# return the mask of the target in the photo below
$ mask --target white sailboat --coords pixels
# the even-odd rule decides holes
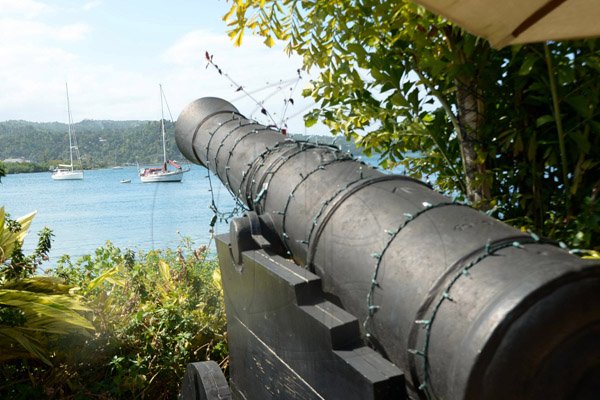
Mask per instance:
[[[185,169],[172,160],[168,160],[166,154],[166,144],[164,120],[164,115],[163,100],[166,101],[162,87],[163,86],[159,84],[161,101],[161,127],[163,151],[163,163],[161,167],[157,167],[140,169],[139,174],[142,183],[165,182],[181,182],[184,173],[189,171],[189,169]],[[169,170],[167,166],[171,165],[174,169]]]
[[[75,134],[72,130],[72,120],[68,90],[68,86],[65,82],[67,99],[68,121],[69,151],[70,155],[70,164],[60,164],[53,172],[51,176],[53,180],[82,180],[84,175],[81,165],[80,155]],[[75,158],[80,169],[74,169],[74,152],[75,154]]]

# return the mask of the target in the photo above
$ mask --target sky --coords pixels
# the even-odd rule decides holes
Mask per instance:
[[[227,35],[227,27],[222,17],[230,7],[231,1],[217,0],[0,0],[0,121],[19,119],[40,122],[67,121],[65,82],[68,82],[71,111],[75,122],[85,119],[138,120],[160,120],[159,86],[161,82],[174,120],[187,104],[200,97],[215,96],[231,101],[243,114],[268,124],[255,102],[235,91],[236,86],[210,66],[206,67],[205,52],[212,54],[214,62],[237,84],[241,85],[259,101],[263,101],[278,125],[286,118],[290,133],[311,133],[326,134],[322,125],[306,131],[301,116],[313,103],[300,97],[301,89],[307,85],[310,78],[304,73],[299,81],[297,71],[301,66],[301,57],[285,55],[282,43],[272,48],[265,47],[262,39],[247,32],[241,47],[235,47]],[[295,100],[284,112],[284,99],[290,96]]]

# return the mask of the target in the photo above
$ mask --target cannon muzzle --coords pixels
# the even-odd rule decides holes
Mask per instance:
[[[191,161],[208,167],[239,200],[260,216],[295,263],[317,274],[327,298],[358,319],[363,341],[404,372],[410,397],[450,399],[581,399],[598,396],[600,376],[600,265],[579,258],[549,241],[516,229],[438,193],[425,184],[405,176],[385,174],[358,161],[335,147],[291,140],[277,131],[242,116],[232,104],[217,98],[202,98],[188,105],[176,122],[176,138],[180,151]]]

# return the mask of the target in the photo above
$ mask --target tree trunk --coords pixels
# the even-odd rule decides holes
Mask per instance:
[[[485,160],[478,157],[478,153],[483,153],[481,131],[483,124],[484,107],[476,76],[456,78],[458,117],[459,127],[458,134],[467,189],[467,197],[475,207],[483,209],[489,208],[491,199],[490,186],[486,174],[487,170]]]

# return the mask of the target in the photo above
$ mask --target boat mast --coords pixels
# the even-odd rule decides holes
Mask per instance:
[[[161,128],[162,136],[163,152],[164,168],[166,168],[167,159],[166,154],[165,130],[164,121],[163,99],[164,95],[162,87],[162,84],[159,84],[161,100]]]
[[[68,119],[68,132],[69,140],[70,162],[70,166],[72,172],[73,170],[73,150],[72,139],[71,126],[72,120],[70,106],[69,95],[68,90],[68,86],[67,82],[65,82],[66,92],[67,101]]]

